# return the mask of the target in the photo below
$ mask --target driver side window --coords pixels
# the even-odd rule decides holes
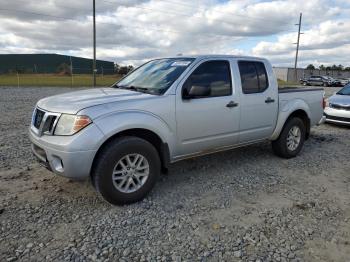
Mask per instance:
[[[211,97],[228,96],[232,94],[232,85],[231,80],[230,65],[228,61],[222,60],[217,60],[215,61],[208,61],[203,63],[196,68],[188,78],[183,86],[183,98],[186,99],[202,98]]]

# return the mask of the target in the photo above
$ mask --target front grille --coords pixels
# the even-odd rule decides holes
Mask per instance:
[[[53,115],[48,115],[46,119],[42,129],[42,133],[48,134],[52,134],[54,130],[55,120],[56,122],[57,116]]]
[[[335,104],[331,103],[330,106],[332,108],[342,110],[350,111],[350,105],[345,105]]]
[[[45,112],[39,109],[36,109],[34,118],[33,123],[33,124],[35,128],[39,129],[45,115]]]
[[[350,123],[350,118],[346,118],[342,117],[333,116],[326,114],[325,115],[327,119],[339,121],[346,122]]]
[[[59,118],[60,114],[56,113],[49,112],[36,108],[34,112],[34,113],[32,121],[32,129],[36,134],[40,136],[44,134],[47,135],[53,135],[55,127]]]

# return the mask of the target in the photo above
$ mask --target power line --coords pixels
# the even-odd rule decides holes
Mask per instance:
[[[77,21],[77,19],[72,18],[68,17],[58,16],[35,12],[22,10],[14,9],[12,9],[0,8],[0,11],[4,11],[21,13],[32,14],[32,15],[48,17],[58,19]],[[156,31],[168,33],[182,34],[185,32],[170,29],[154,28],[156,27],[147,26],[147,30],[154,31]],[[202,33],[198,34],[192,34],[198,36],[198,35],[202,36],[204,35],[211,36],[224,37],[233,38],[237,38],[237,36],[233,36],[225,34],[205,33]],[[103,24],[117,26],[125,27],[123,24],[113,23],[109,22],[97,21],[98,24]],[[130,25],[126,25],[126,28],[127,27],[139,29],[145,29],[145,27],[143,26]],[[256,37],[258,36],[253,36]]]
[[[239,14],[231,12],[229,12],[225,10],[224,12],[215,11],[211,11],[211,12],[219,14],[227,13],[225,14],[231,14],[234,16],[238,16],[250,19],[259,20],[263,21],[272,22],[276,23],[277,21],[275,20],[267,19],[263,17],[256,17],[243,14]],[[198,8],[198,6],[189,4],[187,2],[186,4],[182,2],[165,0],[161,0],[161,2],[166,2],[175,4],[179,5],[186,6],[194,8]],[[277,22],[280,24],[290,25],[290,23],[288,22]]]
[[[177,12],[165,10],[155,9],[146,7],[136,6],[120,6],[120,5],[117,7],[133,8],[158,12],[179,15],[192,18],[198,18],[203,19],[203,17],[199,16],[194,16],[193,13],[189,13]],[[225,11],[223,12],[213,11],[211,10],[210,12],[222,15],[226,13],[227,14],[232,14],[233,16],[237,16],[253,20],[259,20],[273,23],[277,23],[284,25],[291,25],[291,23],[287,22],[280,22],[273,20],[260,17],[254,17],[246,15],[229,12]],[[187,4],[185,5],[181,3],[173,1],[168,1],[162,0],[162,2],[166,2],[185,6],[191,6],[195,8],[198,8],[198,6],[190,5]],[[107,0],[101,0],[101,1],[112,4],[117,4],[116,2]],[[213,20],[220,21],[224,22],[226,23],[230,23],[226,20],[220,19],[215,19]]]
[[[61,19],[71,20],[76,21],[76,19],[72,18],[65,17],[52,15],[30,11],[29,11],[14,9],[0,8],[0,11],[4,11],[13,12],[23,13],[30,14],[38,16],[43,16],[52,18]]]
[[[42,4],[40,3],[41,6],[43,6],[47,4],[49,4],[48,7],[52,7],[51,3],[52,4],[54,4],[54,7],[61,7],[66,8],[70,10],[84,11],[90,14],[90,16],[93,10],[91,9],[93,8],[89,9],[83,8],[64,5],[61,4],[56,2],[57,1],[44,1],[46,2]],[[26,0],[16,0],[16,2],[20,2],[27,3],[29,2]]]

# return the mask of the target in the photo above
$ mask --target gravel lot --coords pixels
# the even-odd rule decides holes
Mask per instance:
[[[96,194],[89,182],[75,182],[53,175],[37,164],[31,154],[27,131],[34,104],[39,98],[72,90],[68,88],[0,88],[0,261],[72,261],[268,261],[350,261],[350,128],[325,125],[312,129],[312,134],[300,155],[290,160],[281,159],[273,155],[269,142],[173,164],[168,174],[162,177],[148,198],[139,203],[122,207],[111,206]],[[337,89],[328,88],[327,95]]]

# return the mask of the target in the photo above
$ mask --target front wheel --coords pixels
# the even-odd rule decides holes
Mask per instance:
[[[93,169],[92,176],[93,183],[98,192],[103,196],[103,198],[112,204],[119,205],[128,204],[142,200],[152,189],[160,173],[160,161],[158,153],[154,146],[147,141],[137,137],[121,137],[109,142],[102,150],[97,157],[96,162]]]
[[[305,140],[306,128],[304,123],[301,119],[297,117],[292,117],[294,118],[289,119],[285,125],[278,139],[272,142],[272,148],[275,154],[281,157],[286,158],[290,158],[294,157],[299,153],[303,146]]]

